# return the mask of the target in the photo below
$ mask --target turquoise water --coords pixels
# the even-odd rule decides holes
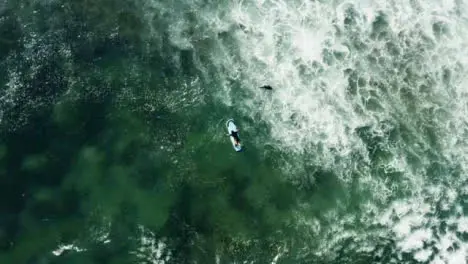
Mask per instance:
[[[272,1],[114,1],[106,0],[84,1],[40,0],[30,1],[0,1],[0,175],[0,263],[432,263],[465,263],[468,255],[467,178],[468,142],[466,138],[467,15],[464,1]],[[230,117],[236,120],[245,151],[236,154],[227,136],[225,123]],[[258,89],[268,83],[274,90]]]

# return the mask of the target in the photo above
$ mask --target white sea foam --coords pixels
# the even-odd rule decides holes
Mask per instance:
[[[52,254],[56,255],[54,256],[59,256],[65,252],[67,251],[71,251],[80,252],[85,251],[85,249],[80,248],[72,244],[69,244],[65,245],[61,245],[56,249],[52,251]]]
[[[171,259],[170,253],[166,252],[166,244],[164,243],[164,239],[158,239],[153,232],[142,226],[139,226],[140,233],[140,237],[138,243],[138,247],[136,252],[132,252],[142,261],[147,262],[153,264],[159,264],[170,263]]]
[[[347,171],[353,163],[336,163],[336,155],[345,159],[352,153],[366,151],[359,137],[354,132],[356,128],[368,125],[372,127],[374,135],[385,134],[377,125],[380,121],[401,118],[415,138],[414,146],[402,145],[388,146],[393,157],[383,164],[388,171],[402,172],[403,185],[393,187],[388,185],[395,179],[382,180],[373,175],[368,175],[361,182],[374,191],[374,197],[383,202],[393,199],[395,189],[406,190],[413,196],[394,201],[383,213],[393,210],[399,221],[381,220],[383,224],[389,226],[396,236],[401,251],[414,253],[414,258],[424,262],[433,254],[448,263],[458,263],[467,255],[464,247],[450,251],[446,245],[460,240],[454,233],[442,239],[436,239],[431,228],[442,224],[435,211],[435,204],[440,203],[440,210],[448,210],[456,204],[457,194],[465,177],[449,182],[450,186],[428,185],[426,171],[433,161],[420,150],[432,148],[414,120],[407,119],[407,115],[414,115],[409,108],[415,106],[418,112],[436,108],[436,114],[429,117],[415,117],[434,121],[441,145],[438,155],[447,159],[452,163],[460,163],[464,172],[467,156],[467,143],[464,139],[467,111],[465,66],[468,61],[463,56],[467,43],[465,22],[455,15],[456,2],[380,1],[347,2],[336,6],[328,3],[307,2],[259,1],[254,5],[233,2],[231,16],[227,18],[245,26],[248,30],[237,34],[242,65],[226,61],[228,68],[243,68],[245,73],[240,81],[253,97],[243,103],[244,114],[253,117],[260,115],[275,131],[270,135],[280,145],[289,151],[301,153],[318,145],[324,146],[310,162],[337,171],[346,182]],[[358,70],[362,76],[387,84],[394,82],[400,84],[399,90],[408,89],[418,96],[411,107],[399,93],[385,95],[374,87],[369,86],[358,88],[359,98],[350,98],[347,93],[348,77],[344,72],[348,68]],[[382,41],[368,36],[379,14],[384,13],[388,23],[388,33],[403,54],[396,57],[386,51],[387,40]],[[349,36],[337,36],[335,27],[346,33],[345,19],[350,6],[360,15],[355,16],[357,25],[350,30],[368,46],[362,51],[349,49]],[[414,79],[415,85],[431,85],[430,93],[416,91],[413,83],[408,83],[401,69],[389,68],[390,64],[412,55],[421,56],[408,64],[420,79]],[[337,221],[330,229],[330,233],[338,233],[345,237],[357,237],[362,234],[339,228],[354,221],[350,218]],[[373,92],[377,94],[381,108],[377,111],[355,112],[356,107],[367,108],[360,100],[370,100]],[[380,53],[382,61],[389,65],[373,65],[366,59],[373,49]],[[263,91],[254,88],[267,82],[276,88],[271,97],[262,96]],[[343,54],[341,60],[335,63],[326,62],[325,54],[327,50]],[[443,249],[438,253],[423,246],[431,241]],[[420,159],[420,165],[410,164],[407,158],[408,152]],[[449,84],[445,83],[440,72],[445,69],[450,70]],[[458,228],[464,231],[466,224],[464,218],[457,218]],[[330,245],[339,244],[340,236],[335,236],[329,240]],[[343,217],[324,214],[328,220]],[[427,47],[416,54],[418,46]],[[227,94],[231,92],[228,85],[223,92]],[[433,25],[439,25],[442,30],[436,31]],[[420,196],[425,192],[436,196]],[[460,99],[455,103],[451,100],[455,96]],[[432,83],[427,84],[428,77],[433,79]],[[437,175],[442,178],[450,175]],[[373,211],[378,213],[382,208]]]
[[[206,39],[213,39],[209,59],[222,85],[213,89],[214,97],[227,106],[234,106],[246,117],[266,124],[271,128],[270,141],[293,158],[284,161],[283,170],[293,178],[309,176],[300,169],[305,165],[311,165],[334,172],[348,196],[353,180],[362,192],[369,191],[370,195],[359,204],[360,216],[339,202],[333,204],[337,208],[326,208],[320,218],[306,215],[313,206],[313,201],[297,212],[297,224],[310,232],[304,235],[321,241],[320,245],[304,250],[313,250],[318,256],[325,256],[336,249],[346,239],[352,238],[362,248],[355,251],[371,251],[378,243],[366,242],[377,235],[394,239],[399,252],[395,261],[399,262],[402,252],[411,253],[416,261],[436,263],[466,263],[467,252],[462,240],[457,233],[448,228],[443,234],[436,231],[446,224],[454,225],[459,233],[467,232],[468,220],[458,208],[460,201],[459,194],[464,193],[468,160],[468,145],[466,129],[468,114],[467,72],[468,66],[467,2],[459,1],[412,1],[394,0],[340,1],[336,2],[260,0],[256,1],[231,1],[225,6],[211,7],[192,0],[191,9],[195,11],[197,26],[192,34],[187,34],[188,22],[177,18],[169,29],[172,44],[181,49],[193,49],[200,63],[199,43]],[[386,157],[374,157],[375,147],[355,131],[364,127],[368,127],[370,136],[380,140],[377,145]],[[156,1],[152,1],[154,8],[161,12],[167,12],[175,7]],[[273,92],[268,94],[256,87],[266,84],[274,86]],[[208,67],[198,63],[198,67],[208,76]],[[439,216],[440,212],[450,215],[447,220]],[[227,40],[216,35],[228,32]],[[264,137],[258,137],[255,143],[262,144]],[[372,232],[369,227],[382,226]],[[436,171],[437,166],[445,168]]]

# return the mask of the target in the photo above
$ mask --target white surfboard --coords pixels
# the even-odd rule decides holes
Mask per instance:
[[[237,131],[237,128],[235,124],[233,119],[229,119],[226,123],[227,131],[228,129],[228,134],[231,134],[231,131]],[[243,149],[242,148],[241,144],[237,145],[235,144],[235,140],[233,136],[230,136],[230,139],[232,144],[235,151],[239,152]]]

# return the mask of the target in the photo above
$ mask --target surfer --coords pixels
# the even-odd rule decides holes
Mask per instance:
[[[227,130],[228,134],[225,135],[229,136],[230,140],[235,151],[239,152],[243,150],[242,149],[239,136],[239,130],[235,124],[233,119],[229,119],[226,123]]]
[[[260,87],[258,87],[266,90],[273,90],[272,86],[268,85],[264,85]]]
[[[233,137],[235,141],[235,145],[238,146],[240,144],[240,140],[238,134],[238,130],[239,132],[238,128],[236,131],[232,130],[230,135],[229,133],[228,136],[232,136]]]

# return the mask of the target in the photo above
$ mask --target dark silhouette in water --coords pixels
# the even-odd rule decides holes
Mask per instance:
[[[268,90],[273,90],[273,88],[269,85],[264,85],[259,88],[262,88]]]
[[[230,136],[234,136],[233,137],[236,143],[236,145],[239,145],[240,144],[240,140],[238,135],[238,131],[231,131],[231,132]]]

